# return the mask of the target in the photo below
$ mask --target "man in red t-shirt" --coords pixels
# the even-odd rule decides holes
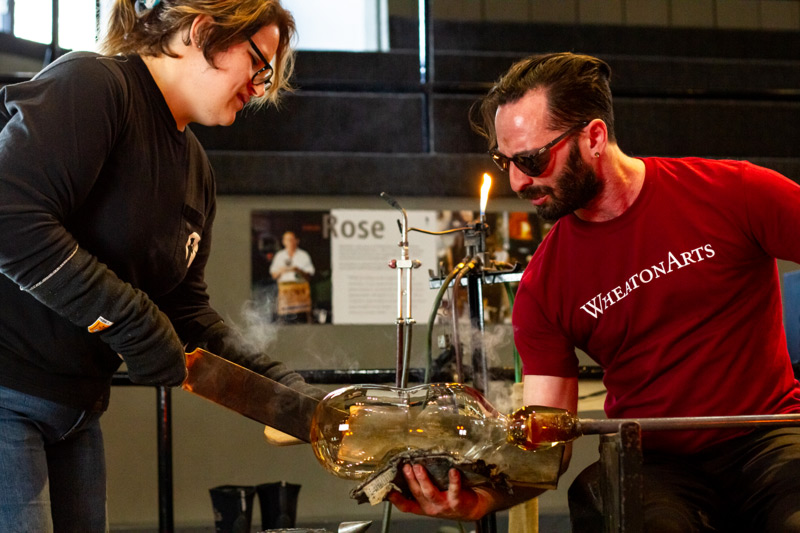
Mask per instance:
[[[584,351],[605,369],[606,415],[620,418],[800,413],[800,386],[793,375],[784,332],[776,258],[800,262],[800,186],[779,174],[746,162],[697,159],[632,158],[621,151],[615,140],[609,66],[595,57],[564,53],[530,57],[515,64],[482,101],[482,129],[492,148],[491,157],[509,176],[513,191],[533,204],[541,217],[557,221],[530,261],[519,286],[513,314],[515,341],[524,363],[524,403],[578,410],[578,348]],[[643,433],[645,531],[715,531],[744,526],[746,531],[800,531],[800,428]],[[393,493],[391,500],[400,509],[421,514],[472,520],[532,496],[533,491],[518,491],[511,497],[488,490],[461,488],[458,473],[452,471],[448,491],[435,490],[423,469],[405,469],[414,501]],[[602,531],[603,519],[596,495],[599,474],[595,463],[578,477],[569,492],[573,531]],[[567,446],[563,467],[568,465],[571,450]]]

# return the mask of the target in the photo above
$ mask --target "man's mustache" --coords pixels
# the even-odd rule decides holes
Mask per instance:
[[[555,192],[553,188],[548,186],[536,186],[530,185],[525,188],[517,193],[520,198],[526,200],[534,200],[542,197],[546,195],[553,196],[554,192]]]

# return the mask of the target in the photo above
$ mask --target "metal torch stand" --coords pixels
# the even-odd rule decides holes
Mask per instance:
[[[482,281],[480,273],[470,273],[467,278],[468,300],[470,315],[470,321],[474,330],[479,332],[481,336],[481,341],[478,346],[474,348],[472,356],[473,386],[483,394],[488,394],[489,376],[488,365],[483,338],[485,328]],[[497,526],[496,513],[492,512],[476,522],[476,533],[497,533]]]

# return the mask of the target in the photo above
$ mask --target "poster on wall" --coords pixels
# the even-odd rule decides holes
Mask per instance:
[[[402,260],[403,250],[399,245],[402,235],[398,225],[399,212],[392,210],[353,210],[342,209],[331,211],[330,233],[333,295],[333,324],[395,324],[398,317],[398,270],[389,267],[390,260]],[[437,237],[411,231],[409,235],[409,259],[421,261],[421,267],[411,270],[411,309],[402,309],[404,317],[409,315],[418,322],[424,322],[435,299],[435,293],[430,287],[428,270],[437,271]],[[407,211],[408,226],[431,230],[436,228],[436,211]]]
[[[287,324],[330,323],[332,303],[331,298],[331,269],[329,240],[323,235],[323,226],[327,211],[274,211],[252,211],[251,216],[251,255],[253,299],[265,317],[277,323]]]
[[[399,221],[401,213],[392,209],[376,210],[340,209],[329,211],[252,211],[251,216],[252,297],[262,317],[279,324],[349,324],[364,325],[395,324],[398,317],[398,270],[389,267],[390,261],[403,259]],[[408,227],[437,232],[456,230],[450,234],[431,235],[409,230],[409,259],[420,261],[421,266],[412,271],[411,303],[410,316],[418,323],[428,320],[437,293],[430,285],[431,272],[441,280],[468,254],[462,229],[477,222],[478,213],[471,211],[407,211]],[[486,239],[485,268],[503,270],[515,265],[526,265],[548,228],[531,213],[502,212],[485,214],[489,231]],[[508,321],[510,313],[504,290],[483,289],[488,321]],[[404,300],[402,311],[404,317],[408,315]]]

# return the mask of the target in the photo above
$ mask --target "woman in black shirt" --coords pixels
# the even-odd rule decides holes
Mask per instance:
[[[300,376],[264,354],[245,350],[209,303],[204,276],[216,206],[213,169],[188,124],[229,125],[244,106],[275,102],[291,73],[294,20],[277,0],[114,0],[101,46],[102,55],[83,52],[64,55],[28,82],[7,86],[0,91],[0,324],[0,476],[5,488],[0,513],[0,530],[105,531],[105,472],[99,416],[107,407],[112,374],[124,360],[132,382],[166,386],[178,386],[186,376],[184,349],[201,346],[315,397],[322,392],[304,382]]]

